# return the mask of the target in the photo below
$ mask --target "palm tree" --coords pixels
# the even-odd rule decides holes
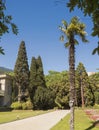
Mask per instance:
[[[70,24],[69,24],[64,20],[62,20],[62,26],[59,26],[59,28],[62,32],[63,35],[60,38],[61,41],[64,41],[66,37],[67,39],[69,41],[64,44],[67,49],[68,46],[69,50],[69,73],[70,89],[70,102],[69,102],[71,114],[70,121],[70,130],[74,130],[74,113],[75,97],[75,45],[79,43],[78,42],[75,38],[75,36],[80,36],[81,40],[84,42],[89,42],[86,39],[85,24],[81,23],[78,18],[79,17],[73,17],[70,22]]]

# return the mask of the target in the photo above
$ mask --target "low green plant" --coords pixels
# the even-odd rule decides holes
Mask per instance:
[[[26,102],[23,102],[22,105],[22,110],[27,110],[27,106]]]
[[[95,104],[93,107],[96,109],[99,109],[99,104]]]
[[[11,108],[15,110],[21,110],[22,108],[22,103],[19,102],[15,102],[11,104]]]
[[[31,101],[29,99],[26,103],[28,111],[29,110],[33,109],[33,105]]]
[[[11,108],[15,110],[32,110],[33,109],[33,105],[31,101],[29,100],[25,101],[27,102],[14,102],[11,104]]]

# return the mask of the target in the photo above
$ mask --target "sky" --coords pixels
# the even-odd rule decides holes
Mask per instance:
[[[36,58],[40,55],[42,59],[44,72],[47,75],[49,70],[58,71],[60,72],[69,69],[68,56],[68,49],[65,48],[63,43],[59,40],[59,38],[62,34],[58,27],[60,26],[58,25],[62,25],[61,22],[63,19],[67,21],[69,23],[72,17],[77,15],[80,19],[80,21],[86,24],[87,39],[89,40],[89,43],[82,43],[78,37],[79,43],[80,44],[76,46],[75,59],[76,57],[76,68],[80,61],[81,62],[83,63],[85,67],[87,72],[96,72],[99,67],[98,61],[99,57],[96,53],[96,55],[92,55],[92,52],[95,47],[97,47],[97,43],[98,39],[97,37],[93,37],[91,36],[92,28],[93,24],[90,17],[85,17],[81,11],[77,9],[75,9],[75,11],[70,13],[69,10],[64,2],[58,3],[56,3],[56,0],[6,0],[6,14],[11,15],[12,15],[13,19],[13,22],[18,26],[19,32],[17,36],[15,35],[10,31],[10,33],[8,34],[3,35],[0,42],[0,46],[4,47],[5,55],[0,55],[0,66],[5,67],[10,69],[14,69],[15,64],[17,57],[19,46],[22,40],[23,41],[24,41],[26,46],[28,61],[29,66],[30,66],[32,57],[36,57]]]

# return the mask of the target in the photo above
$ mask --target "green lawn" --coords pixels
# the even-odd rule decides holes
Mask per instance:
[[[76,110],[75,113],[75,130],[99,130],[99,126],[97,127],[94,126],[94,122],[90,119],[89,118],[85,113],[83,110]],[[69,130],[70,128],[69,119],[70,121],[70,114],[69,114],[57,124],[50,130]],[[99,124],[99,121],[98,122]]]
[[[34,116],[46,113],[51,111],[53,110],[45,111],[39,111],[25,110],[13,110],[15,111],[5,112],[0,112],[0,124],[3,123],[5,123],[17,120],[25,118]]]

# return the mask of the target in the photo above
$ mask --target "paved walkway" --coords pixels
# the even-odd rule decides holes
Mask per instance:
[[[50,130],[50,128],[51,128],[65,116],[71,111],[67,110],[56,110],[56,111],[41,115],[25,119],[17,121],[11,122],[12,123],[1,124],[0,126],[0,130]]]

